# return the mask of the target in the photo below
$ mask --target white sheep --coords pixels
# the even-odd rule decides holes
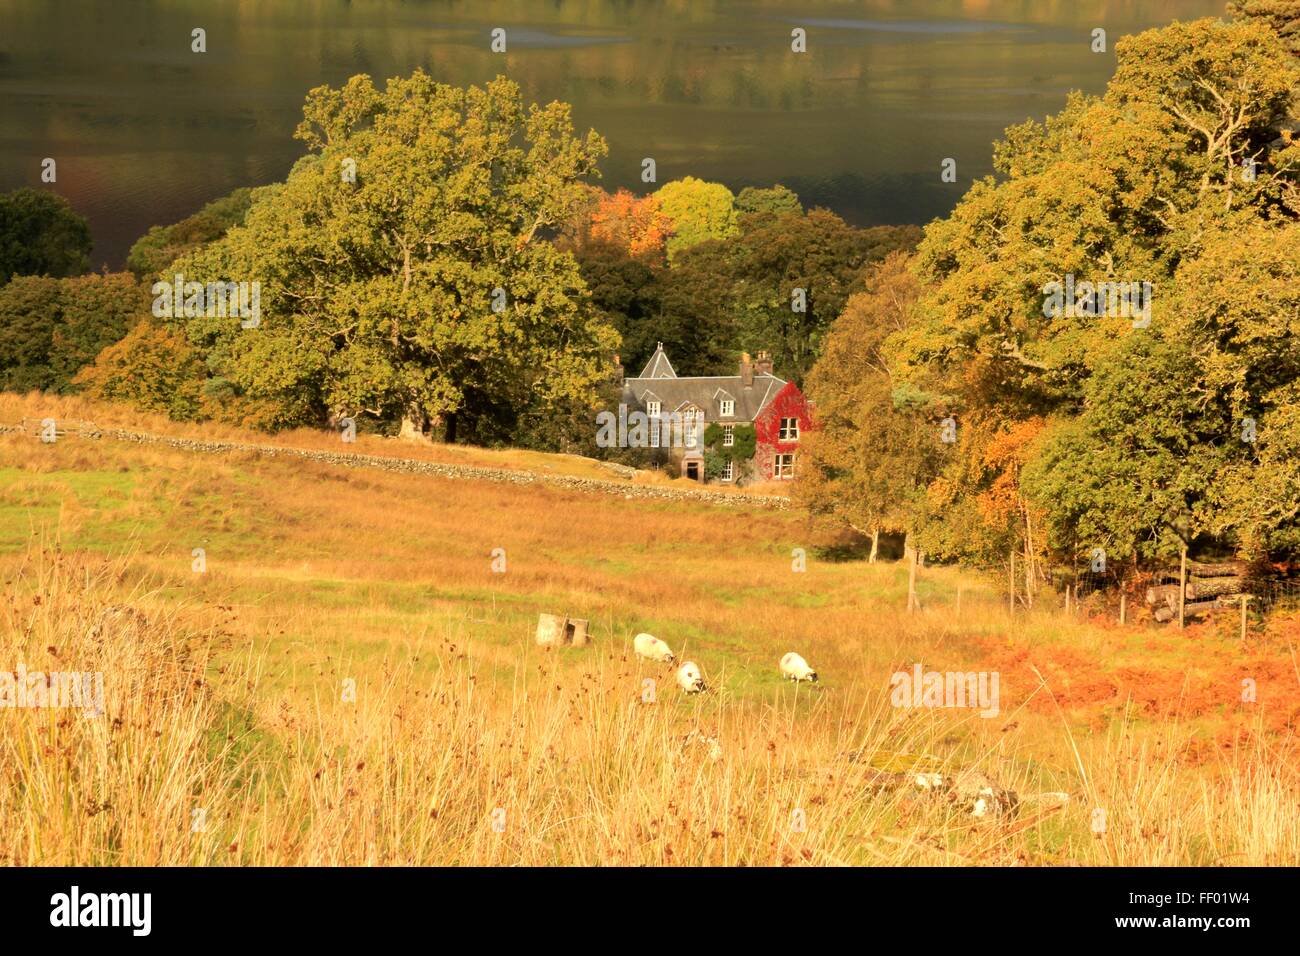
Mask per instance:
[[[818,682],[818,674],[811,668],[803,657],[791,651],[782,657],[780,663],[781,674],[786,678],[797,682],[801,681]]]
[[[686,694],[702,693],[706,688],[699,669],[694,661],[686,661],[677,671],[676,678],[679,685]]]
[[[638,633],[634,639],[634,651],[639,656],[656,662],[672,664],[676,657],[665,642],[647,633]]]

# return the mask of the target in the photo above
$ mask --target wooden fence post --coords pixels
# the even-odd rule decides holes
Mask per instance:
[[[1009,593],[1009,613],[1014,616],[1015,604],[1015,551],[1014,547],[1010,553]]]
[[[1119,622],[1122,627],[1126,624],[1126,594],[1121,593],[1120,598]]]
[[[1184,543],[1181,552],[1178,617],[1180,630],[1185,627],[1185,611],[1187,568],[1187,548]]]
[[[1247,604],[1250,599],[1250,595],[1241,594],[1241,600],[1240,640],[1244,646],[1247,634]]]
[[[908,603],[907,606],[908,613],[913,613],[916,609],[918,605],[915,588],[917,571],[918,555],[915,547],[908,548],[909,555]]]

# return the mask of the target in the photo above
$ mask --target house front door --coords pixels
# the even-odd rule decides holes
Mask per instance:
[[[701,473],[700,462],[696,460],[686,460],[684,463],[685,477],[697,481],[701,480]]]

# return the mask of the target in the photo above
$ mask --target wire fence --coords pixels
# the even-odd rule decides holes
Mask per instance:
[[[1090,563],[1076,567],[1056,567],[1046,576],[1067,606],[1088,607],[1098,610],[1118,611],[1123,603],[1130,619],[1141,608],[1146,608],[1160,619],[1176,619],[1179,602],[1180,568],[1176,566],[1137,571],[1130,567],[1095,569]],[[1183,610],[1195,616],[1240,609],[1244,597],[1251,612],[1261,614],[1300,608],[1300,574],[1297,569],[1261,564],[1242,568],[1239,574],[1188,572],[1183,591]],[[1169,614],[1161,615],[1160,607],[1167,607]]]

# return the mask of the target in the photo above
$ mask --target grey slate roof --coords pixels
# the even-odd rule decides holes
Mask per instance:
[[[639,377],[643,379],[658,378],[677,378],[676,374],[663,349],[661,342]]]
[[[754,373],[752,386],[745,388],[740,375],[677,377],[660,345],[639,377],[625,379],[622,402],[631,409],[645,410],[647,401],[660,401],[662,414],[681,411],[690,404],[703,410],[705,422],[753,422],[762,410],[787,383],[782,379],[767,373]],[[729,397],[735,402],[734,415],[722,417],[720,401]]]

